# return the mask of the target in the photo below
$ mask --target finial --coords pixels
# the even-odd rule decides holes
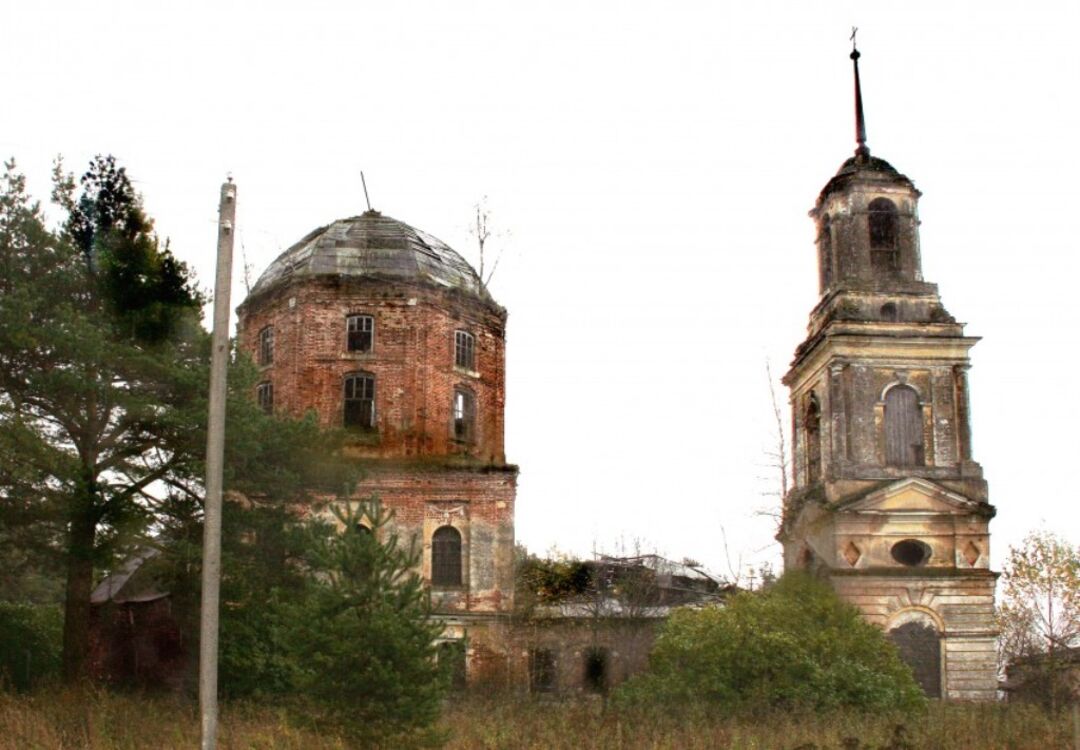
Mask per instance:
[[[866,131],[862,100],[858,61],[861,55],[857,49],[856,42],[857,27],[853,26],[850,39],[853,45],[850,57],[853,62],[854,72],[855,94],[856,133],[857,147],[855,153],[857,161],[864,162],[869,158],[870,152],[866,144]]]
[[[369,212],[372,210],[365,179],[363,171],[360,172],[367,208]]]

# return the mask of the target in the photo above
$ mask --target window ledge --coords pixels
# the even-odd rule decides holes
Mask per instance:
[[[481,376],[479,372],[475,370],[470,369],[461,367],[455,364],[453,368],[454,372],[461,374],[474,379],[479,379]]]

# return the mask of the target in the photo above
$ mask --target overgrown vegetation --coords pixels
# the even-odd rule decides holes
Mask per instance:
[[[924,707],[925,701],[911,674],[881,630],[867,623],[853,606],[842,602],[829,586],[803,574],[787,574],[765,591],[739,593],[723,606],[676,610],[662,627],[653,650],[648,671],[625,684],[618,693],[624,703],[642,705],[698,705],[715,710],[766,711],[772,709],[801,709],[817,711],[843,709],[910,711]]]
[[[59,606],[51,605],[20,604],[0,602],[0,688],[9,687],[19,691],[25,691],[55,678],[59,674],[62,615]]]
[[[800,714],[779,711],[753,717],[738,717],[715,711],[650,711],[637,708],[605,710],[601,701],[531,701],[505,697],[483,698],[458,699],[448,705],[437,728],[448,736],[447,750],[690,750],[1043,750],[1071,746],[1072,730],[1069,715],[1054,715],[1035,707],[1010,705],[933,704],[915,720],[888,712],[832,712],[826,715]],[[187,701],[94,691],[51,691],[22,696],[0,694],[0,750],[180,750],[198,746],[199,730],[196,704]],[[220,750],[342,750],[349,747],[398,747],[392,743],[356,745],[330,729],[311,727],[291,712],[243,701],[224,704],[219,739]]]

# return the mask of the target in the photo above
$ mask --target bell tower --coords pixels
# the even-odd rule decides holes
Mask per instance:
[[[993,599],[996,576],[989,568],[989,522],[994,514],[980,466],[972,459],[967,382],[970,349],[978,342],[943,307],[936,285],[922,279],[917,190],[911,180],[867,148],[857,49],[853,49],[857,149],[823,188],[810,214],[816,228],[820,299],[810,314],[807,338],[799,345],[783,383],[789,387],[793,419],[794,486],[786,499],[780,539],[784,547],[785,567],[807,569],[830,581],[837,592],[890,634],[929,697],[991,701],[996,696],[996,662]]]

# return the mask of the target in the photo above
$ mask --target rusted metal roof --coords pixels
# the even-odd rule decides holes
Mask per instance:
[[[291,281],[307,277],[329,276],[417,281],[470,294],[490,304],[495,304],[474,269],[455,251],[439,239],[397,220],[372,210],[361,215],[339,220],[314,230],[279,256],[260,277],[252,289],[249,299]]]
[[[91,603],[97,605],[109,602],[120,604],[125,603],[154,601],[170,595],[158,588],[158,582],[145,576],[138,575],[146,563],[160,554],[159,550],[152,548],[145,548],[138,551],[129,558],[115,571],[104,579],[91,594]]]

